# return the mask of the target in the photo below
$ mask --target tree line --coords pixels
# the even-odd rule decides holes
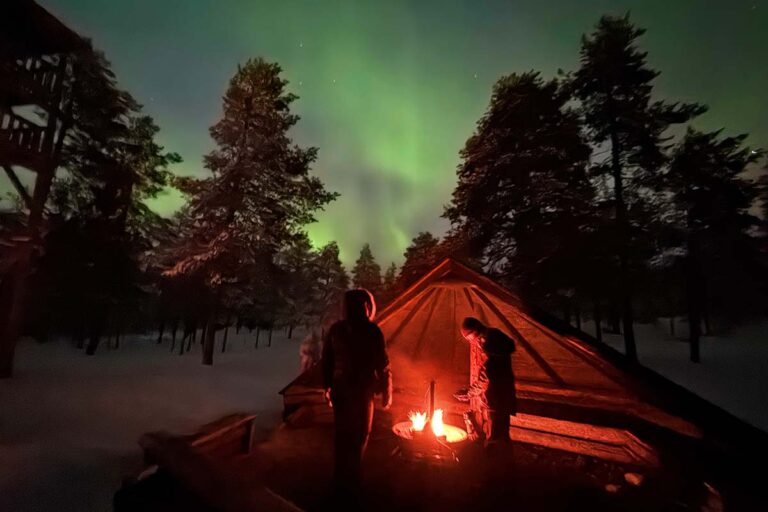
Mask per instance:
[[[688,317],[691,361],[700,362],[699,344],[703,329],[709,331],[714,317],[728,323],[754,314],[766,314],[766,219],[756,214],[765,198],[765,186],[745,174],[763,159],[763,151],[746,146],[746,135],[727,135],[724,130],[700,131],[695,120],[708,109],[697,103],[669,102],[658,98],[654,83],[660,73],[649,66],[640,42],[645,31],[635,26],[628,16],[604,16],[581,42],[579,68],[548,79],[535,71],[505,75],[494,84],[490,104],[461,152],[457,185],[444,215],[452,222],[451,236],[464,240],[464,249],[490,272],[527,299],[578,323],[586,310],[596,324],[596,338],[602,339],[601,324],[606,317],[614,332],[623,334],[627,359],[637,361],[634,323],[661,317]]]
[[[53,335],[68,335],[88,354],[94,354],[105,338],[119,345],[120,333],[142,331],[151,325],[159,326],[159,342],[168,334],[174,347],[179,332],[179,354],[189,350],[198,330],[202,329],[203,363],[212,364],[215,332],[224,329],[224,350],[229,327],[257,329],[257,347],[259,331],[273,328],[320,322],[330,314],[349,283],[335,241],[314,250],[304,229],[314,218],[314,213],[336,198],[310,170],[318,149],[298,147],[287,133],[300,119],[289,109],[297,97],[289,92],[278,65],[259,58],[246,61],[234,74],[223,98],[223,118],[209,129],[216,148],[205,157],[206,178],[178,177],[169,168],[182,160],[156,143],[159,128],[130,94],[120,88],[105,56],[97,51],[87,51],[74,56],[72,66],[71,121],[64,141],[59,171],[46,207],[46,225],[26,300],[25,331],[42,341]],[[163,218],[147,207],[146,200],[160,195],[167,186],[177,187],[187,198],[185,206],[172,218]],[[11,229],[23,213],[24,205],[17,201],[14,210],[2,215],[4,230]]]
[[[691,361],[700,362],[700,337],[713,329],[714,320],[725,326],[752,316],[765,317],[768,294],[768,177],[749,179],[749,170],[758,171],[765,152],[746,146],[746,134],[727,135],[725,130],[701,131],[694,123],[708,108],[698,103],[668,102],[658,98],[653,85],[660,73],[649,66],[640,44],[645,31],[635,26],[629,16],[602,16],[591,33],[581,39],[579,68],[548,79],[536,70],[502,76],[493,87],[489,106],[461,151],[456,186],[444,214],[452,226],[442,240],[427,232],[417,234],[404,254],[405,261],[397,278],[391,266],[382,293],[390,297],[407,287],[448,255],[484,270],[530,302],[558,314],[581,330],[583,317],[593,319],[597,341],[602,341],[604,322],[612,333],[623,335],[627,359],[637,362],[635,323],[669,316],[673,336],[675,316],[687,318]]]
[[[660,317],[687,316],[692,360],[699,361],[699,339],[715,319],[726,322],[766,312],[766,184],[744,176],[763,160],[763,151],[746,146],[746,136],[698,130],[694,125],[706,106],[660,100],[653,87],[659,72],[650,68],[640,44],[644,33],[628,17],[604,16],[581,42],[579,68],[547,79],[535,71],[505,75],[495,83],[488,107],[460,153],[456,187],[444,213],[452,228],[442,239],[423,231],[412,240],[400,269],[393,262],[383,272],[367,243],[351,271],[351,284],[369,289],[385,304],[449,255],[487,272],[531,302],[570,319],[592,318],[600,341],[603,323],[624,336],[627,358],[637,360],[634,323]],[[261,331],[322,323],[338,314],[339,298],[350,282],[335,241],[315,250],[304,230],[318,211],[338,197],[310,172],[319,150],[297,146],[287,133],[300,120],[290,109],[297,97],[289,92],[279,65],[259,58],[244,62],[231,79],[224,96],[222,118],[209,129],[216,146],[205,158],[206,178],[178,177],[169,170],[182,159],[157,144],[158,127],[131,95],[120,88],[104,55],[95,51],[78,55],[74,61],[70,124],[62,153],[61,169],[47,205],[46,228],[27,298],[26,331],[39,339],[64,333],[92,355],[107,336],[119,342],[120,333],[158,326],[158,343],[170,336],[172,349],[184,354],[202,329],[203,363],[212,364],[217,331],[223,330],[223,351],[230,327],[256,329],[256,346]],[[185,206],[171,218],[162,218],[145,205],[170,185],[186,195]],[[14,214],[2,215],[3,229],[13,229]]]

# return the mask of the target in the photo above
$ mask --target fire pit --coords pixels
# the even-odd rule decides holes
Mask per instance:
[[[428,396],[428,412],[412,411],[409,415],[409,420],[396,423],[392,428],[393,432],[401,441],[398,451],[401,456],[409,459],[439,461],[459,461],[455,451],[451,446],[469,439],[466,431],[458,427],[444,423],[443,418],[443,409],[434,409],[435,382],[431,381]]]

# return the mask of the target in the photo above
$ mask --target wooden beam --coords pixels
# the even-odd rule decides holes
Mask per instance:
[[[554,382],[560,386],[567,387],[567,384],[536,350],[530,344],[490,299],[482,292],[478,289],[473,289],[473,293],[478,296],[481,300],[498,318],[510,332],[512,336]]]
[[[419,311],[427,300],[435,294],[436,289],[434,288],[425,293],[409,312],[394,332],[386,342],[388,346],[391,346],[406,326]]]
[[[28,209],[32,209],[32,199],[27,190],[21,182],[12,167],[8,165],[4,164],[2,166],[11,182],[19,195],[22,199]]]
[[[413,353],[414,360],[420,358],[424,340],[428,334],[429,324],[431,319],[438,304],[439,299],[444,292],[444,289],[437,289],[434,299],[429,307],[426,320],[417,340],[417,343]]]

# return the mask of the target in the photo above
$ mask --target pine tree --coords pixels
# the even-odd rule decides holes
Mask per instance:
[[[308,236],[301,232],[277,254],[277,262],[284,275],[285,282],[281,304],[284,310],[280,312],[281,320],[289,326],[289,338],[295,325],[308,322],[310,318],[314,316],[317,306],[318,284],[316,278],[317,272],[315,268],[316,256]]]
[[[49,206],[51,217],[42,260],[35,279],[39,322],[47,325],[54,321],[63,327],[88,336],[87,354],[94,354],[106,328],[120,329],[117,322],[125,321],[127,314],[138,314],[147,297],[146,293],[150,280],[140,256],[154,244],[153,233],[163,220],[146,206],[145,201],[157,195],[169,183],[169,166],[182,160],[177,154],[167,152],[155,142],[159,129],[151,117],[141,114],[141,108],[130,94],[120,89],[106,59],[100,53],[86,53],[78,56],[73,64],[77,81],[72,93],[72,114],[70,131],[63,148],[63,162],[66,172],[54,181]]]
[[[703,133],[689,128],[684,138],[674,151],[669,172],[665,177],[665,182],[680,213],[679,220],[684,251],[683,265],[689,325],[690,359],[694,362],[700,362],[700,343],[702,316],[705,311],[709,296],[724,298],[740,309],[749,308],[748,304],[756,295],[758,246],[750,231],[759,225],[759,220],[748,211],[758,197],[757,185],[741,177],[748,165],[757,161],[760,154],[743,145],[747,136],[720,137],[720,132]]]
[[[365,288],[377,297],[381,289],[381,269],[378,263],[376,262],[371,250],[370,246],[367,242],[362,248],[358,259],[352,271],[353,286],[360,288]]]
[[[383,305],[387,304],[396,297],[400,288],[398,285],[397,271],[397,267],[395,263],[391,262],[384,274],[382,286],[381,299],[382,306]]]
[[[344,293],[349,285],[349,278],[340,260],[338,244],[334,241],[327,244],[319,250],[315,260],[316,277],[318,289],[317,300],[318,315],[321,322],[326,319],[335,318],[338,313],[337,306],[339,306]]]
[[[197,278],[217,298],[205,322],[213,327],[219,314],[218,299],[227,287],[241,287],[267,268],[280,249],[292,240],[303,225],[314,221],[314,212],[335,198],[335,194],[327,192],[319,178],[310,176],[309,169],[317,154],[316,148],[301,148],[292,144],[288,132],[300,119],[289,111],[296,96],[285,91],[287,82],[280,77],[281,68],[260,58],[250,60],[240,67],[232,79],[224,97],[223,118],[209,130],[217,146],[204,160],[212,175],[208,178],[179,180],[179,185],[189,196],[189,206],[186,214],[190,222],[187,237],[174,249],[173,262],[166,275]],[[215,329],[209,328],[204,345],[204,364],[211,364]]]
[[[495,84],[490,104],[461,153],[462,161],[458,170],[458,182],[450,205],[445,214],[451,221],[456,233],[468,238],[468,246],[474,248],[475,255],[484,257],[486,266],[531,299],[541,301],[561,288],[573,285],[574,274],[579,272],[575,251],[585,214],[589,210],[592,190],[584,170],[590,151],[581,134],[578,116],[567,108],[569,97],[556,80],[545,81],[536,72],[504,76]]]
[[[400,286],[404,289],[408,287],[427,273],[439,262],[437,251],[440,240],[436,238],[429,232],[420,232],[412,241],[410,246],[406,250],[404,254],[405,260],[402,267],[399,280]]]
[[[627,15],[623,17],[602,16],[592,35],[583,37],[581,49],[581,66],[575,74],[572,83],[576,97],[581,101],[582,111],[592,141],[596,146],[609,145],[610,159],[594,167],[595,174],[611,176],[613,183],[613,199],[618,240],[617,253],[626,357],[631,361],[638,361],[634,333],[632,254],[633,225],[630,213],[633,208],[642,210],[642,195],[640,191],[649,177],[660,171],[665,163],[665,133],[671,125],[685,122],[704,111],[700,105],[670,104],[652,100],[653,82],[659,73],[649,68],[646,62],[647,54],[636,47],[637,40],[645,31],[634,26]]]

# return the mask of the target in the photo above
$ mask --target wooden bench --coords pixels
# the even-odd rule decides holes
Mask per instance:
[[[220,512],[301,512],[299,508],[276,494],[259,482],[253,473],[240,471],[238,461],[252,453],[255,436],[255,416],[247,414],[234,414],[206,425],[192,435],[175,436],[165,432],[156,432],[145,434],[138,441],[143,450],[146,463],[152,468],[144,473],[150,474],[154,471],[161,471],[173,478],[182,488],[205,504],[206,508]]]

